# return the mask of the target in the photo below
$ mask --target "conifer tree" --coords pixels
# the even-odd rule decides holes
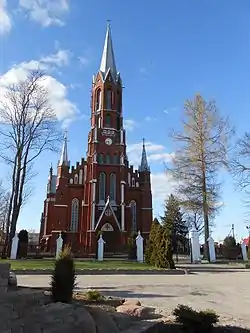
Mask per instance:
[[[157,232],[160,226],[160,224],[157,218],[155,218],[152,223],[150,231],[148,243],[145,250],[145,260],[147,264],[151,265],[155,265],[155,258],[157,253],[156,248],[156,240]]]
[[[164,215],[161,219],[162,219],[162,223],[164,227],[167,231],[168,236],[172,246],[172,250],[175,251],[177,250],[178,244],[183,243],[185,242],[185,238],[188,232],[188,227],[186,222],[183,218],[183,214],[181,211],[178,199],[172,194],[171,194],[166,202],[165,208]]]

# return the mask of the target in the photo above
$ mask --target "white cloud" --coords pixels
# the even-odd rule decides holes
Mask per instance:
[[[51,25],[56,25],[61,26],[65,24],[62,19],[63,15],[69,11],[69,0],[19,0],[19,4],[21,8],[25,10],[31,19],[39,23],[44,27],[47,27]]]
[[[154,201],[159,201],[163,203],[166,198],[172,193],[174,192],[174,190],[176,183],[172,180],[170,176],[163,172],[159,173],[153,173],[151,174],[151,178],[152,196]]]
[[[174,155],[174,153],[168,153],[167,154],[166,149],[163,145],[157,144],[155,144],[151,142],[147,142],[145,143],[148,162],[158,162],[162,163],[170,161]],[[138,166],[141,160],[142,147],[142,143],[138,143],[129,145],[128,144],[127,151],[130,163],[136,167]]]
[[[124,124],[123,124],[125,129],[128,131],[133,131],[135,127],[136,129],[137,125],[137,124],[134,120],[130,119],[126,119],[124,120]]]
[[[10,15],[7,9],[7,1],[5,0],[0,0],[0,35],[4,35],[4,34],[9,32],[11,29],[12,24],[11,21]]]
[[[55,54],[44,57],[39,60],[32,60],[28,62],[23,62],[17,65],[13,66],[10,70],[0,77],[0,86],[1,96],[4,96],[6,86],[12,83],[16,83],[21,81],[25,79],[29,71],[39,68],[48,72],[55,66],[59,67],[64,65],[68,63],[66,55],[67,51],[60,50]],[[50,75],[46,75],[43,84],[47,88],[49,95],[49,100],[51,104],[55,111],[58,120],[62,122],[64,127],[68,125],[76,116],[79,112],[75,104],[71,102],[68,98],[68,94],[67,87],[56,79]]]
[[[65,66],[69,64],[70,60],[70,59],[72,55],[71,51],[67,50],[58,50],[57,53],[41,58],[40,63],[44,63],[48,65],[53,65],[59,67]]]

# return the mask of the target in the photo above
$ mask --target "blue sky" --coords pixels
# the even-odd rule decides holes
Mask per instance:
[[[123,106],[129,155],[134,164],[138,163],[141,151],[141,140],[144,136],[148,144],[148,152],[152,173],[155,215],[161,214],[164,197],[170,193],[172,185],[164,175],[164,162],[173,151],[168,135],[169,127],[179,128],[183,102],[199,91],[206,99],[215,98],[222,114],[230,116],[239,136],[248,130],[247,114],[250,103],[249,83],[250,71],[249,61],[250,57],[250,2],[246,0],[237,1],[219,0],[204,1],[196,0],[179,0],[133,1],[132,5],[125,1],[109,0],[104,1],[82,0],[2,0],[0,4],[0,80],[11,80],[22,77],[27,69],[38,64],[49,73],[48,85],[52,94],[51,98],[59,118],[63,125],[68,125],[69,137],[69,152],[71,164],[85,156],[89,123],[91,78],[98,70],[104,41],[107,19],[111,20],[112,34],[117,66],[121,74],[124,86]],[[246,236],[245,226],[245,210],[242,201],[243,195],[235,190],[234,183],[230,176],[224,175],[223,198],[224,208],[216,220],[216,228],[213,235],[217,239],[223,239],[228,233],[233,222],[238,237]],[[38,229],[50,162],[55,166],[59,157],[55,155],[45,154],[37,161],[35,169],[39,175],[33,180],[34,193],[22,211],[18,227]],[[5,166],[0,164],[1,174],[6,175],[7,171]]]

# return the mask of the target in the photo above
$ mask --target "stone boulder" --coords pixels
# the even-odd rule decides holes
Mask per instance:
[[[133,299],[125,299],[125,300],[122,305],[132,305],[141,306],[141,302],[139,300],[135,299],[131,298]]]
[[[95,323],[97,332],[100,333],[106,333],[110,332],[115,333],[119,333],[119,331],[114,321],[110,315],[110,314],[98,308],[90,307],[85,306],[85,308],[92,317]]]
[[[150,307],[146,307],[132,304],[122,305],[117,307],[116,310],[117,312],[121,313],[135,317],[143,319],[148,319],[152,317],[152,313],[153,314],[155,309]]]

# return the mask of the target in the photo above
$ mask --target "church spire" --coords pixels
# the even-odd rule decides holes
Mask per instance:
[[[148,164],[146,152],[145,143],[145,139],[143,139],[143,145],[142,150],[141,163],[139,167],[139,171],[142,172],[148,171],[149,173],[150,169],[150,168]]]
[[[69,165],[68,156],[67,139],[67,131],[65,131],[64,137],[64,141],[62,149],[61,157],[60,159],[59,166],[65,165],[67,166]]]
[[[103,51],[100,68],[100,70],[104,75],[104,77],[107,73],[109,69],[114,80],[116,79],[117,73],[116,67],[114,54],[112,41],[110,24],[108,21],[106,35]]]

